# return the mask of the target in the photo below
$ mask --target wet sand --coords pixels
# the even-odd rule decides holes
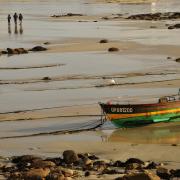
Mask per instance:
[[[0,98],[1,102],[0,109],[0,155],[7,156],[26,154],[35,154],[47,156],[55,156],[67,149],[73,149],[78,152],[88,152],[97,154],[104,158],[125,160],[130,157],[136,157],[148,160],[167,162],[169,167],[179,168],[180,159],[179,150],[179,123],[171,124],[160,124],[134,129],[117,130],[108,123],[99,130],[94,131],[60,135],[52,133],[65,129],[71,129],[83,126],[93,125],[100,117],[101,112],[98,102],[118,98],[126,103],[130,100],[139,101],[146,99],[150,101],[157,101],[160,96],[176,94],[180,85],[180,64],[174,61],[180,56],[179,30],[168,31],[166,25],[175,21],[148,22],[143,20],[136,22],[119,17],[114,19],[112,14],[124,13],[134,13],[140,9],[144,11],[176,11],[178,1],[166,6],[166,2],[158,1],[156,7],[150,3],[144,4],[138,1],[139,5],[135,5],[126,3],[115,8],[115,4],[121,1],[100,1],[85,3],[79,0],[70,3],[65,1],[55,2],[34,3],[32,0],[20,5],[18,1],[11,1],[11,6],[5,1],[0,1],[0,7],[7,10],[1,11],[2,23],[0,49],[21,47],[30,48],[36,45],[41,45],[48,48],[47,52],[30,53],[26,55],[0,56]],[[23,13],[25,17],[23,24],[24,34],[13,34],[14,27],[11,23],[12,34],[7,33],[6,13],[13,12],[16,6],[18,10],[24,7]],[[51,18],[52,14],[64,14],[69,12],[82,13],[83,17],[69,17]],[[109,47],[119,47],[119,52],[108,52]],[[110,87],[108,79],[114,78],[117,84]],[[103,44],[98,42],[102,39],[106,39],[110,42]],[[101,17],[110,17],[107,21]],[[42,79],[49,76],[49,80]],[[50,42],[46,46],[44,42]],[[60,9],[56,10],[57,4]]]

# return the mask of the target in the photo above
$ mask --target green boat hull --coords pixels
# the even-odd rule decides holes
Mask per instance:
[[[130,118],[127,118],[115,119],[111,121],[115,126],[120,128],[127,127],[133,127],[147,125],[152,123],[165,122],[175,122],[180,121],[180,113],[172,113],[168,114],[161,115],[147,116],[142,116]]]

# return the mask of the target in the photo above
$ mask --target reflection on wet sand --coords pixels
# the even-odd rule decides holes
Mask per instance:
[[[23,34],[23,27],[21,22],[20,24],[19,33],[22,34]]]
[[[11,25],[12,24],[8,23],[8,33],[11,34]]]
[[[180,142],[180,122],[175,122],[177,123],[166,123],[154,124],[149,126],[136,128],[130,129],[119,129],[114,131],[107,139],[108,141],[115,142],[119,141],[121,142],[140,143],[147,143],[152,144],[150,143],[157,144],[179,144]]]

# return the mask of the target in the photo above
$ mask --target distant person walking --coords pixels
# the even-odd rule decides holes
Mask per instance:
[[[20,12],[19,17],[20,24],[22,24],[23,17],[21,13]]]
[[[14,13],[13,17],[14,19],[14,23],[17,24],[17,21],[18,17],[17,13]]]
[[[11,15],[9,13],[7,18],[8,20],[8,24],[10,24],[11,20]]]

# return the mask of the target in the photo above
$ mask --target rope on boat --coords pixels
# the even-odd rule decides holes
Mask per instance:
[[[101,127],[101,126],[106,122],[101,119],[100,120],[96,120],[92,122],[92,120],[82,124],[80,126],[72,128],[57,130],[59,131],[45,132],[33,134],[23,135],[12,136],[0,137],[0,139],[5,139],[20,138],[31,137],[40,136],[53,135],[70,134],[77,133],[85,131],[90,131],[95,130]]]

